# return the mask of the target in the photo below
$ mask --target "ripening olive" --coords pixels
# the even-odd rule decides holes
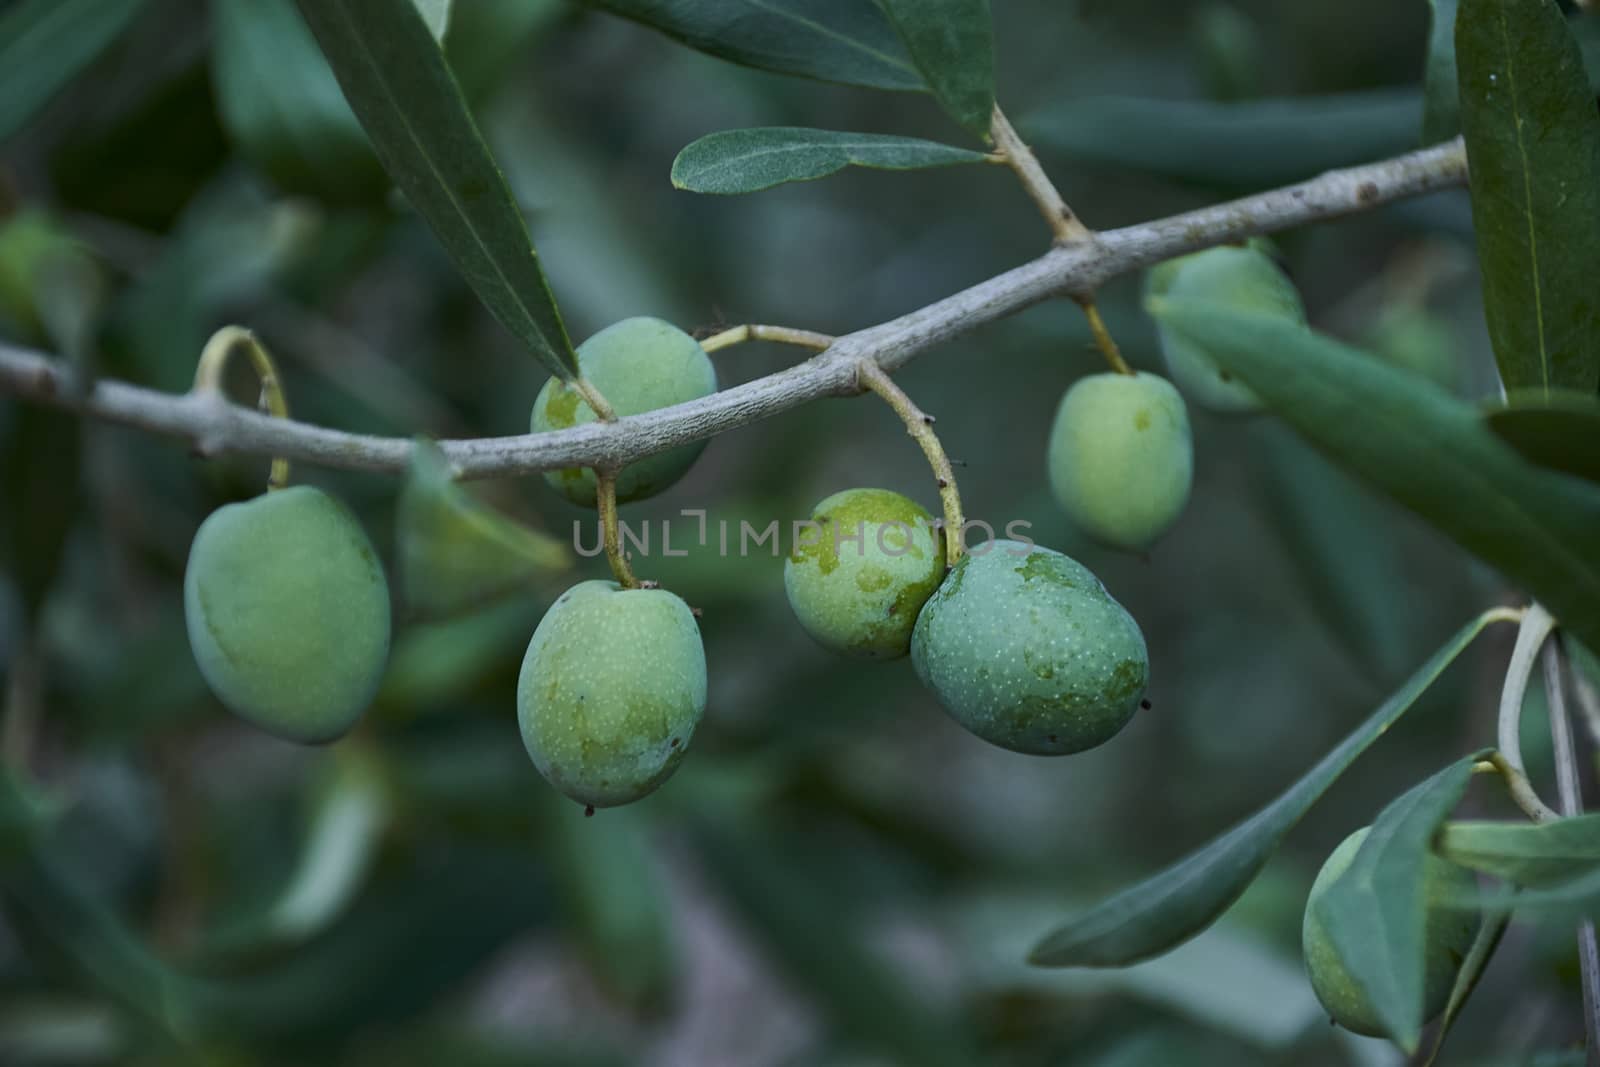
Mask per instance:
[[[623,805],[649,794],[671,775],[687,748],[707,703],[707,673],[701,636],[692,612],[680,597],[661,589],[624,589],[612,581],[589,580],[572,587],[557,599],[535,629],[522,665],[517,688],[518,717],[524,744],[540,774],[554,787],[577,802],[596,807]]]
[[[1206,301],[1235,310],[1278,315],[1303,325],[1306,316],[1298,290],[1261,245],[1254,243],[1246,247],[1220,246],[1163,263],[1149,272],[1146,285],[1146,296],[1166,296],[1176,299]],[[1240,413],[1258,410],[1262,404],[1255,393],[1220,367],[1207,351],[1158,324],[1158,337],[1172,380],[1194,401],[1206,409],[1221,413]]]
[[[192,542],[183,583],[188,636],[200,671],[217,697],[234,712],[271,733],[299,742],[325,742],[345,734],[370,702],[382,677],[390,644],[390,600],[386,578],[369,540],[349,510],[325,492],[300,485],[220,508],[203,522]]]
[[[1140,627],[1087,568],[1059,552],[1010,540],[998,540],[974,548],[962,557],[920,613],[913,633],[912,660],[918,676],[963,727],[993,744],[1027,754],[1054,755],[1083,751],[1108,741],[1130,720],[1141,702],[1148,679],[1148,655]]]
[[[1387,1036],[1381,1020],[1367,996],[1342,964],[1314,905],[1351,864],[1371,827],[1352,832],[1328,857],[1311,887],[1302,928],[1303,955],[1314,993],[1336,1023],[1356,1033],[1377,1037]],[[1461,964],[1474,940],[1482,917],[1478,911],[1443,906],[1445,899],[1475,890],[1477,878],[1468,870],[1431,854],[1427,857],[1424,874],[1424,897],[1425,903],[1424,1020],[1430,1020],[1443,1010]]]
[[[1142,372],[1135,375],[1103,373],[1080,379],[1065,393],[1054,420],[1048,446],[1048,468],[1053,493],[1074,523],[1096,540],[1111,547],[1140,552],[1150,546],[1178,519],[1188,500],[1192,481],[1193,446],[1185,403],[1176,389],[1163,378]]]
[[[798,538],[784,568],[785,589],[791,606],[804,629],[824,647],[849,657],[896,659],[909,651],[912,630],[919,612],[944,575],[943,537],[934,531],[930,513],[907,497],[889,490],[858,488],[835,493],[815,506],[806,535]]]
[[[717,389],[715,368],[698,342],[675,326],[656,318],[636,317],[622,320],[594,334],[577,348],[579,369],[621,416],[633,415],[707,396]],[[616,484],[619,503],[647,498],[671,486],[686,473],[705,446],[704,441],[687,444],[637,461],[620,470]],[[552,376],[537,395],[529,422],[533,432],[568,428],[594,421],[597,416],[572,385]],[[593,507],[597,499],[593,471],[587,468],[565,468],[546,473],[547,482],[577,505]]]

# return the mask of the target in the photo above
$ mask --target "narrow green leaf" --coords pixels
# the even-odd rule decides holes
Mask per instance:
[[[1439,833],[1436,848],[1441,855],[1463,866],[1490,874],[1523,886],[1543,887],[1570,881],[1600,871],[1600,813],[1570,817],[1541,824],[1505,822],[1452,822]]]
[[[1422,144],[1427,145],[1449,139],[1460,132],[1459,92],[1455,45],[1455,29],[1459,0],[1429,0],[1431,12],[1431,26],[1424,81],[1424,108],[1422,128]]]
[[[1150,307],[1166,327],[1190,339],[1246,384],[1303,436],[1338,463],[1403,504],[1525,588],[1590,647],[1600,646],[1600,525],[1600,488],[1532,466],[1486,429],[1476,409],[1411,374],[1292,323],[1197,302],[1155,298]]]
[[[1434,1034],[1433,1044],[1421,1067],[1431,1067],[1436,1061],[1452,1027],[1483,974],[1509,923],[1510,912],[1502,910],[1485,915],[1472,945],[1458,972],[1445,1008]]]
[[[1537,391],[1513,393],[1504,405],[1484,412],[1488,428],[1527,459],[1541,466],[1579,476],[1600,483],[1600,397],[1569,390],[1553,390],[1547,393]]]
[[[411,0],[298,0],[300,9],[390,177],[432,229],[465,278],[492,313],[557,376],[567,380],[577,374],[576,356],[519,210],[470,113],[440,49]]]
[[[833,174],[851,165],[886,170],[905,170],[983,162],[988,158],[982,153],[915,138],[792,127],[771,127],[723,131],[702,137],[683,149],[672,164],[671,179],[675,187],[699,193],[732,194],[754,192],[788,182],[809,181]]]
[[[407,610],[415,619],[439,618],[484,605],[486,601],[528,585],[532,580],[569,569],[573,555],[563,542],[511,520],[475,498],[453,480],[450,465],[436,443],[419,438],[413,453],[412,464],[396,508],[399,583]]]
[[[927,88],[893,29],[873,3],[858,0],[596,0],[580,0],[587,5],[644,24],[696,50],[749,67],[821,80],[887,90],[918,91]]]
[[[1465,626],[1364,722],[1287,790],[1249,819],[1180,862],[1072,918],[1039,942],[1029,960],[1039,966],[1122,966],[1155,956],[1189,939],[1210,925],[1245,891],[1285,835],[1319,799],[1332,783],[1418,699],[1490,620],[1484,615]]]
[[[1461,115],[1472,179],[1471,192],[1488,327],[1505,388],[1569,388],[1593,393],[1600,385],[1600,301],[1594,297],[1594,279],[1600,275],[1600,122],[1577,44],[1555,0],[1462,0],[1456,28]]]
[[[251,163],[285,191],[315,195],[339,201],[371,199],[383,191],[387,182],[367,137],[345,99],[330,67],[290,0],[213,0],[212,74],[220,118],[231,139]]]
[[[1346,972],[1362,990],[1391,1037],[1407,1054],[1415,1052],[1420,1042],[1425,998],[1424,954],[1427,907],[1425,876],[1431,838],[1461,799],[1481,753],[1457,761],[1391,802],[1377,817],[1348,868],[1313,905]]]
[[[1384,91],[1219,103],[1213,101],[1119,97],[1089,97],[1064,101],[1027,114],[1017,125],[1038,149],[1062,153],[1075,161],[1138,171],[1178,181],[1237,190],[1259,189],[1305,179],[1332,168],[1366,162],[1414,147],[1422,110],[1416,91]]]
[[[0,143],[12,137],[31,117],[98,56],[129,26],[143,5],[143,0],[21,0],[0,14]]]
[[[875,0],[905,44],[917,69],[943,108],[958,123],[987,142],[994,103],[994,49],[989,0]]]

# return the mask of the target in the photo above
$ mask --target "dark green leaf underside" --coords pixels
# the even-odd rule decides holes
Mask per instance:
[[[994,65],[992,28],[988,0],[875,0],[904,43],[917,69],[943,108],[957,123],[987,141],[994,101]]]
[[[1431,685],[1488,622],[1482,617],[1465,626],[1351,734],[1282,794],[1248,820],[1180,862],[1071,919],[1044,938],[1033,950],[1029,961],[1042,966],[1123,966],[1163,953],[1204,930],[1241,896],[1285,835],[1336,780]]]
[[[1537,392],[1511,395],[1506,405],[1485,412],[1484,418],[1490,430],[1527,459],[1543,467],[1576,475],[1600,483],[1600,398],[1590,394],[1559,390],[1543,394]]]
[[[1472,176],[1471,191],[1487,321],[1502,379],[1508,390],[1569,388],[1592,393],[1600,386],[1600,297],[1593,284],[1600,275],[1600,121],[1578,46],[1554,0],[1461,0],[1456,32],[1461,118]]]
[[[434,232],[462,274],[491,312],[555,374],[566,379],[576,374],[576,357],[517,206],[471,115],[439,47],[411,0],[299,0],[300,8],[389,175]]]
[[[1330,458],[1407,507],[1525,588],[1591,648],[1600,643],[1600,488],[1531,465],[1487,429],[1476,409],[1409,373],[1281,319],[1223,309],[1207,303],[1161,299],[1152,304],[1163,325],[1199,345],[1225,369],[1245,382],[1282,418]]]
[[[778,73],[887,90],[922,90],[927,88],[896,34],[877,7],[866,0],[718,0],[582,0],[585,4],[646,25],[692,48],[741,65]]]
[[[736,194],[757,191],[790,182],[816,180],[851,166],[890,170],[907,170],[986,161],[985,154],[914,138],[791,127],[771,127],[715,132],[684,147],[672,165],[671,179],[675,187],[701,193]]]

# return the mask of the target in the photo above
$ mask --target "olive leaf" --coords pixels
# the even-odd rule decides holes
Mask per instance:
[[[1453,822],[1445,825],[1438,835],[1436,849],[1441,855],[1457,864],[1511,881],[1520,886],[1547,887],[1562,884],[1600,872],[1600,812],[1564,818],[1541,824],[1504,822]]]
[[[290,0],[213,0],[211,70],[219,117],[232,140],[245,157],[284,191],[310,194],[337,201],[373,199],[386,188],[386,178],[365,132],[342,94],[332,70]]]
[[[1424,1021],[1425,980],[1426,880],[1430,838],[1463,796],[1475,764],[1486,752],[1460,759],[1388,804],[1372,825],[1348,867],[1311,905],[1345,971],[1360,989],[1391,1037],[1408,1054],[1417,1050]]]
[[[1508,390],[1569,388],[1593,394],[1600,385],[1600,303],[1593,298],[1593,283],[1600,270],[1600,120],[1578,46],[1555,0],[1461,0],[1455,36],[1462,124],[1471,174],[1471,198],[1489,331],[1503,383]]]
[[[924,81],[881,11],[867,0],[580,0],[586,5],[644,24],[696,50],[748,67],[821,80],[888,90],[926,90]]]
[[[1214,922],[1246,890],[1283,838],[1345,770],[1407,710],[1491,620],[1486,614],[1465,626],[1358,727],[1287,790],[1245,822],[1169,868],[1071,918],[1041,940],[1032,951],[1029,962],[1042,966],[1122,966],[1155,956],[1193,937]]]
[[[0,142],[6,141],[125,31],[143,7],[144,0],[21,0],[0,13]]]
[[[1435,1032],[1432,1045],[1426,1058],[1422,1062],[1422,1067],[1429,1067],[1436,1062],[1449,1033],[1479,981],[1509,924],[1510,912],[1505,910],[1494,910],[1485,914],[1472,944],[1456,975],[1449,997]]]
[[[1487,410],[1483,417],[1489,429],[1527,459],[1541,466],[1579,476],[1593,482],[1600,482],[1600,397],[1571,390],[1524,390],[1512,393],[1503,404]]]
[[[1422,143],[1426,145],[1449,139],[1460,132],[1458,77],[1455,50],[1455,30],[1459,0],[1429,0],[1431,24],[1424,79],[1422,133]]]
[[[674,187],[700,193],[731,194],[754,192],[785,183],[814,180],[853,166],[890,170],[905,170],[984,162],[989,158],[983,153],[916,138],[791,127],[770,127],[723,131],[704,136],[684,148],[673,162],[671,176]]]
[[[965,128],[987,142],[994,105],[994,63],[993,34],[988,0],[875,0],[903,41],[917,69],[945,111]]]
[[[1222,368],[1239,378],[1299,433],[1336,462],[1407,507],[1522,586],[1561,620],[1563,626],[1592,647],[1600,646],[1600,539],[1600,488],[1531,465],[1486,428],[1476,409],[1413,375],[1297,325],[1266,315],[1158,296],[1146,301],[1163,326],[1202,347]]]
[[[390,178],[424,219],[483,303],[551,372],[566,381],[577,374],[576,355],[517,205],[471,114],[439,46],[412,0],[298,0],[300,9]]]
[[[1397,154],[1414,146],[1422,111],[1416,91],[1382,91],[1232,102],[1124,97],[1085,97],[1063,100],[1027,113],[1016,123],[1031,143],[1079,162],[1127,169],[1180,181],[1232,189],[1256,189],[1306,179],[1327,170]]]
[[[475,498],[454,481],[450,464],[436,443],[419,438],[413,451],[412,463],[396,509],[399,583],[406,608],[416,618],[437,618],[482,605],[486,601],[571,566],[573,556],[565,543],[511,520]]]

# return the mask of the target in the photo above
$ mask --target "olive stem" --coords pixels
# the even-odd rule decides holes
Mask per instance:
[[[572,386],[595,413],[600,422],[614,422],[618,418],[615,410],[593,382],[580,374],[569,382]]]
[[[605,553],[612,573],[619,585],[626,589],[639,588],[640,584],[627,560],[626,555],[621,543],[616,488],[616,471],[608,468],[594,468],[597,490],[597,508],[602,526]]]
[[[699,343],[705,352],[711,353],[727,347],[754,340],[769,341],[797,346],[819,351],[825,350],[833,344],[835,337],[823,333],[787,327],[755,324],[746,324],[723,330],[704,339]]]
[[[290,412],[281,377],[270,354],[251,331],[235,325],[229,325],[217,330],[204,346],[197,365],[192,392],[199,394],[224,395],[224,377],[228,363],[234,353],[243,350],[248,356],[260,383],[259,407],[274,418],[289,419]],[[268,491],[284,488],[289,483],[290,461],[283,456],[273,456],[267,486]]]
[[[1554,762],[1557,782],[1557,799],[1561,815],[1569,818],[1583,813],[1583,803],[1573,734],[1565,698],[1566,657],[1560,640],[1553,639],[1546,642],[1541,658],[1550,722]],[[1577,927],[1586,1038],[1592,1061],[1600,1047],[1600,945],[1597,945],[1595,923],[1586,920]]]
[[[1086,316],[1092,335],[1099,350],[1116,373],[1134,377],[1136,373],[1124,358],[1105,324],[1093,297],[1085,295],[1074,297]]]
[[[992,113],[990,133],[996,148],[996,155],[1012,169],[1049,224],[1056,244],[1065,245],[1093,240],[1094,234],[1074,213],[1043,169],[1027,144],[1023,142],[997,103]]]
[[[1506,675],[1499,707],[1497,734],[1497,760],[1512,798],[1533,821],[1541,823],[1559,818],[1559,814],[1540,799],[1528,778],[1523,763],[1520,744],[1520,728],[1522,708],[1529,680],[1540,649],[1554,629],[1555,621],[1543,607],[1534,603],[1522,618]]]
[[[933,418],[922,411],[876,362],[864,360],[857,365],[857,377],[860,384],[883,399],[903,421],[909,434],[922,449],[933,471],[939,490],[944,516],[944,541],[947,567],[953,568],[962,556],[962,537],[965,520],[953,468],[937,435],[932,428]]]

